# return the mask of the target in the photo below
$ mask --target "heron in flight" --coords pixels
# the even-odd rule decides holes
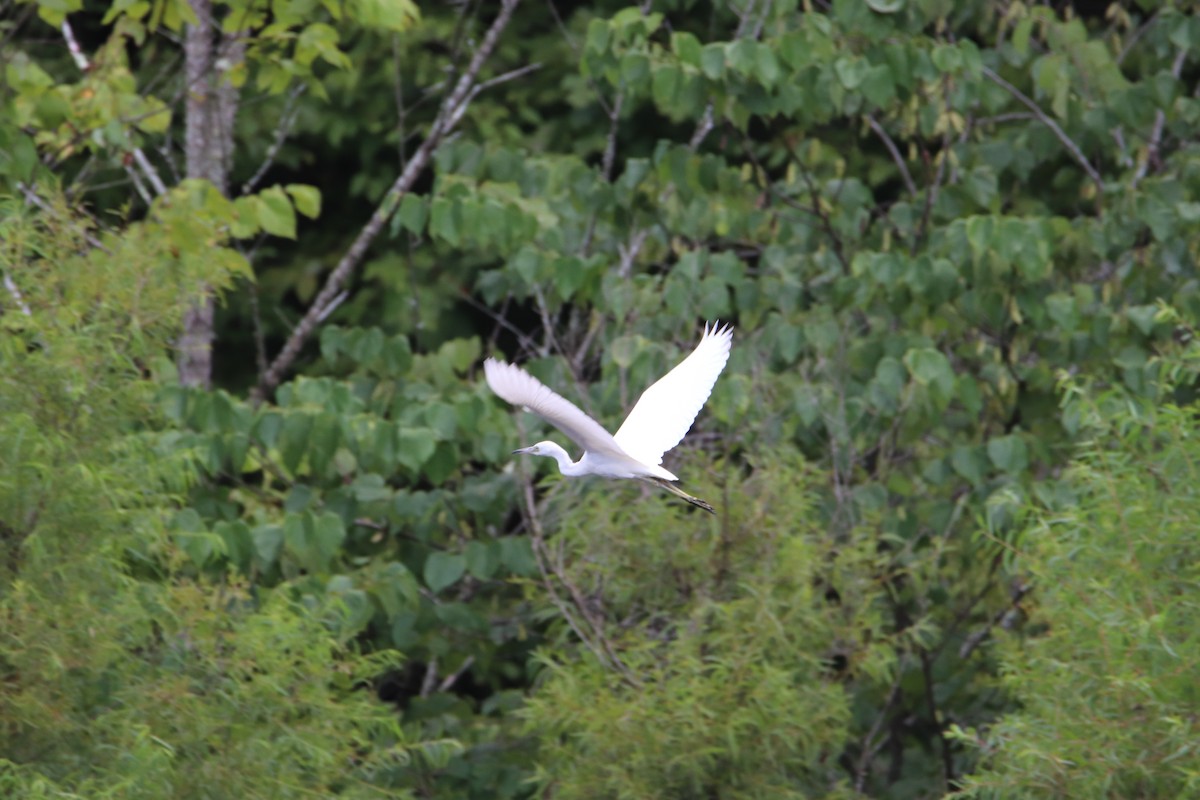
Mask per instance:
[[[574,462],[560,445],[546,440],[513,452],[554,458],[565,477],[592,475],[617,479],[638,479],[666,490],[714,514],[714,507],[672,485],[679,478],[661,466],[664,454],[676,446],[692,426],[729,358],[733,331],[732,325],[719,326],[707,326],[695,350],[662,378],[646,389],[615,435],[609,434],[599,423],[519,367],[491,358],[484,361],[485,377],[492,391],[504,400],[539,415],[585,450],[580,460]]]

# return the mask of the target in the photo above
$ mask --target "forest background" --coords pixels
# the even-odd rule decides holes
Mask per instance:
[[[1200,797],[1200,487],[1195,417],[1200,209],[1200,21],[1189,4],[916,0],[654,0],[646,2],[331,0],[0,0],[0,793],[13,798],[551,797],[721,798]],[[667,463],[716,516],[631,484],[558,478],[550,462],[509,457],[546,429],[489,394],[478,368],[488,353],[517,361],[609,425],[718,318],[737,325],[732,357],[693,433]]]

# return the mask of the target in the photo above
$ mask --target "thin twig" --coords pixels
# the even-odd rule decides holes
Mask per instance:
[[[342,289],[343,285],[362,260],[368,248],[398,207],[400,200],[411,188],[431,157],[434,150],[464,114],[479,71],[496,46],[501,33],[508,24],[519,0],[503,0],[500,11],[450,95],[445,98],[428,134],[350,247],[330,274],[321,290],[301,321],[292,332],[283,348],[261,379],[255,393],[262,397],[276,387],[318,324],[321,312]]]
[[[3,283],[6,289],[12,297],[17,306],[24,315],[28,317],[32,316],[31,309],[25,301],[20,290],[6,270],[3,274]]]
[[[308,88],[303,84],[297,84],[289,93],[273,140],[264,158],[263,162],[254,174],[242,187],[241,194],[246,195],[252,192],[273,164],[279,152],[290,133],[298,113],[297,99]]]
[[[317,316],[317,322],[322,323],[350,296],[349,291],[343,290],[331,299],[327,305],[321,308]]]
[[[1157,165],[1162,138],[1165,126],[1165,112],[1160,108],[1156,112],[1151,135],[1145,156],[1139,164],[1131,181],[1131,188],[1136,188],[1140,182],[1146,175],[1152,165]],[[1182,68],[1186,60],[1187,48],[1180,48],[1177,52],[1170,71],[1177,81],[1181,74]]]
[[[436,655],[433,655],[427,664],[419,694],[420,697],[425,698],[429,696],[433,691],[437,684],[438,670],[438,659]]]
[[[619,242],[617,247],[620,258],[617,273],[619,278],[626,279],[631,276],[633,264],[644,245],[650,231],[650,228],[643,228],[634,232],[631,236],[628,245]]]
[[[785,141],[783,146],[792,161],[798,166],[810,196],[811,208],[803,206],[783,193],[776,194],[786,204],[797,209],[810,213],[820,221],[826,235],[829,239],[834,253],[845,274],[849,274],[850,268],[848,259],[844,251],[843,242],[835,229],[829,215],[821,205],[821,195],[817,188],[810,171],[790,144]],[[748,137],[743,136],[745,150],[750,155],[753,151],[753,144]],[[767,187],[771,188],[769,180]]]
[[[1037,119],[1049,128],[1085,171],[1095,184],[1099,193],[1103,194],[1104,188],[1101,176],[1086,157],[1078,146],[1052,118],[1034,101],[994,71],[985,65],[982,69],[983,74],[990,80],[1006,90],[1015,98],[1033,112]]]
[[[705,109],[695,131],[689,141],[688,148],[693,151],[697,150],[714,126],[714,112],[713,105],[711,102],[707,104]]]
[[[875,755],[882,746],[886,739],[877,744],[874,741],[888,714],[900,694],[901,681],[904,673],[902,663],[898,663],[896,667],[896,674],[885,702],[876,717],[861,745],[862,749],[855,771],[855,791],[863,793],[869,766]]]
[[[258,281],[250,281],[250,298],[252,317],[252,327],[255,346],[256,367],[259,376],[263,375],[267,368],[265,338],[262,323],[260,310]]]
[[[1010,602],[1007,606],[994,614],[984,626],[967,637],[959,649],[959,658],[964,659],[968,658],[982,643],[988,639],[993,629],[998,625],[1005,628],[1007,619],[1015,613],[1020,611],[1020,603],[1033,588],[1031,584],[1018,580],[1012,588]]]
[[[482,92],[497,85],[514,80],[541,69],[542,65],[539,61],[501,74],[479,84],[474,87],[470,93],[468,103],[476,97]]]
[[[459,668],[445,678],[438,686],[438,692],[448,692],[460,678],[464,674],[469,670],[476,660],[474,655],[467,657]]]
[[[906,187],[910,194],[916,199],[918,192],[912,177],[903,157],[894,141],[877,120],[873,114],[868,114],[867,118],[869,126],[883,142],[891,155],[899,170]]]
[[[91,66],[89,60],[82,50],[78,42],[68,21],[65,18],[61,26],[61,30],[69,51],[78,68],[82,72],[86,72],[90,70]]]
[[[166,195],[167,189],[159,174],[140,147],[133,148],[133,155],[136,162],[143,172],[158,196]]]
[[[939,713],[936,699],[934,693],[934,684],[931,659],[926,650],[920,648],[919,653],[925,687],[925,695],[927,708],[930,716],[930,723],[935,727],[940,744],[940,750],[942,761],[944,784],[943,791],[948,792],[953,788],[955,777],[953,759],[950,749],[951,745],[945,734],[945,722],[939,719]]]
[[[137,193],[148,206],[152,205],[154,199],[143,182],[137,170],[130,165],[125,165],[125,171],[129,176]]]
[[[29,203],[36,206],[46,213],[56,217],[61,217],[58,211],[37,194],[34,190],[23,182],[18,181],[17,186]],[[73,221],[68,219],[87,243],[93,247],[111,255],[110,251],[96,238],[83,228]]]
[[[80,46],[71,26],[68,20],[64,18],[60,28],[69,51],[79,70],[86,73],[92,69],[92,65],[89,59]],[[136,163],[159,197],[166,194],[167,190],[157,171],[140,147],[133,147],[132,152]],[[140,182],[134,177],[135,186],[149,206],[151,202]],[[134,175],[131,169],[129,174]]]

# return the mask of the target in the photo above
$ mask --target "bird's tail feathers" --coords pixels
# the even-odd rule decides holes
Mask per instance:
[[[649,476],[642,478],[644,481],[663,489],[681,498],[686,501],[711,513],[715,514],[714,508],[708,503],[685,492],[671,482],[661,478]]]

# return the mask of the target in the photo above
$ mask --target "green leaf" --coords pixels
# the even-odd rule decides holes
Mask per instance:
[[[253,530],[251,535],[253,543],[254,552],[257,558],[259,568],[263,570],[269,570],[276,564],[284,539],[284,531],[279,525],[260,525]]]
[[[940,44],[934,47],[931,58],[935,66],[943,73],[952,73],[958,71],[962,66],[962,55],[956,46],[951,44]]]
[[[263,230],[270,234],[286,238],[295,239],[296,235],[296,220],[293,206],[287,195],[282,188],[276,186],[265,190],[259,194],[259,202],[256,209],[259,224]]]
[[[414,473],[418,471],[432,455],[437,445],[437,436],[435,432],[427,428],[421,427],[399,429],[397,437],[396,459],[404,466]]]
[[[1144,304],[1146,305],[1131,306],[1126,309],[1126,315],[1136,328],[1144,335],[1148,336],[1152,333],[1156,323],[1158,315],[1158,306],[1151,304]]]
[[[955,472],[967,480],[975,487],[981,486],[985,481],[988,469],[988,465],[981,448],[964,445],[959,445],[954,448],[951,457],[951,464]]]
[[[764,85],[769,88],[774,86],[778,81],[781,75],[779,63],[772,48],[762,43],[755,43],[754,55],[755,65],[755,72]]]
[[[656,105],[663,109],[668,109],[672,107],[682,82],[682,72],[672,64],[658,67],[653,73],[652,86],[653,94]]]
[[[533,575],[537,570],[537,563],[534,557],[530,539],[526,536],[508,536],[499,539],[501,554],[501,561],[510,571],[519,576],[526,576]]]
[[[320,216],[321,206],[321,192],[315,187],[302,184],[290,184],[285,187],[288,194],[292,197],[297,211],[310,219],[315,219]]]
[[[424,580],[429,589],[436,593],[456,583],[462,576],[466,569],[466,560],[463,555],[439,551],[430,555],[424,566]]]
[[[409,30],[420,18],[419,9],[412,0],[350,0],[351,15],[363,26],[390,32],[403,32]]]
[[[946,356],[938,350],[930,348],[912,349],[906,353],[903,360],[914,380],[923,385],[935,386],[948,397],[953,390],[955,376]]]
[[[903,9],[906,0],[866,0],[867,4],[872,10],[882,14],[891,14]]]
[[[400,225],[411,233],[419,235],[424,229],[428,216],[428,205],[422,196],[409,192],[404,195],[397,213],[397,218]]]
[[[340,517],[336,514],[329,512],[325,512],[314,519],[313,532],[313,542],[324,563],[332,561],[339,551],[346,537],[345,527]]]
[[[495,574],[500,565],[500,547],[493,541],[480,541],[476,540],[468,543],[465,551],[466,569],[475,577],[481,580],[488,580]]]
[[[1028,455],[1025,444],[1021,438],[1015,435],[992,438],[987,445],[987,453],[989,458],[998,469],[1011,474],[1023,471],[1028,465]]]
[[[295,474],[308,447],[308,438],[312,425],[312,417],[305,413],[294,412],[287,415],[284,419],[279,438],[280,459],[283,466],[291,473]]]
[[[857,57],[843,57],[834,62],[834,72],[841,84],[848,90],[852,91],[858,88],[867,76],[870,65],[864,59]]]
[[[686,32],[672,33],[671,40],[672,49],[682,62],[691,66],[700,67],[702,59],[702,48],[699,40],[693,34]]]
[[[724,76],[726,65],[726,46],[722,44],[708,44],[703,47],[700,57],[700,67],[705,76],[712,80],[719,80]]]
[[[261,199],[256,196],[238,197],[233,203],[233,213],[231,221],[231,234],[234,238],[241,239],[249,238],[258,233],[261,228],[259,220],[259,207],[262,203]]]

